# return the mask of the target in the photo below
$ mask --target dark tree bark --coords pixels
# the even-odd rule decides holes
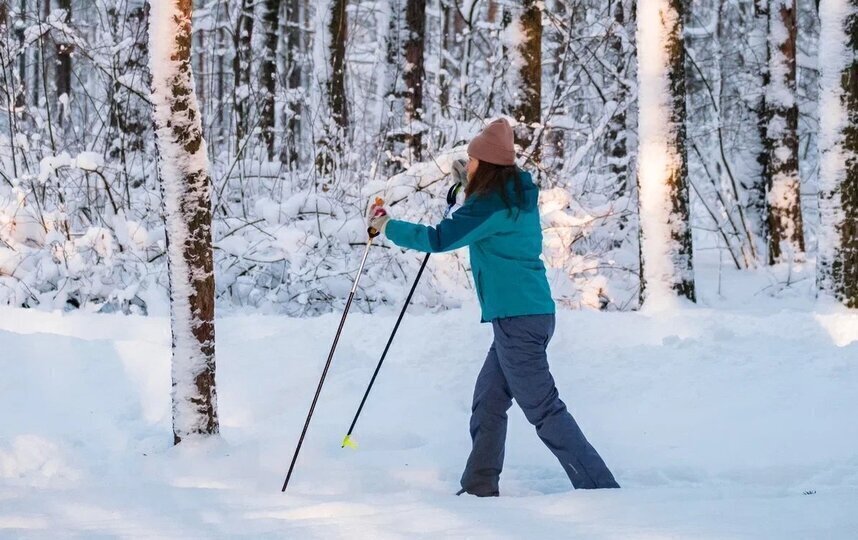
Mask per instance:
[[[454,67],[450,59],[450,52],[455,38],[452,31],[454,17],[458,17],[458,13],[452,4],[452,0],[441,0],[441,7],[442,29],[440,58],[441,72],[439,76],[439,108],[441,116],[449,118],[451,116],[449,107],[450,103],[450,80]]]
[[[848,0],[847,15],[842,18],[827,10],[840,8],[831,0],[822,0],[820,5],[821,33],[825,35],[843,34],[843,42],[840,50],[833,51],[820,47],[821,85],[821,103],[826,108],[840,107],[841,113],[836,119],[826,115],[821,118],[820,211],[821,222],[818,273],[818,286],[823,293],[829,294],[850,308],[858,308],[858,0]]]
[[[760,81],[763,91],[753,106],[757,121],[757,133],[760,143],[760,150],[756,158],[760,175],[744,179],[743,186],[747,195],[747,208],[759,230],[758,232],[767,247],[770,236],[767,215],[766,193],[768,180],[771,176],[767,140],[767,128],[769,120],[768,108],[766,104],[765,89],[769,87],[770,79],[768,66],[769,62],[769,52],[767,43],[765,49],[761,51],[762,59],[765,63],[760,70]],[[768,0],[754,0],[755,22],[759,32],[766,34],[766,44],[768,29]]]
[[[648,77],[640,81],[640,112],[651,116],[641,123],[638,177],[639,190],[641,263],[640,268],[642,302],[648,302],[653,297],[666,297],[669,290],[692,301],[696,300],[693,268],[688,186],[688,165],[686,143],[686,90],[684,28],[685,0],[670,0],[664,12],[658,9],[659,3],[648,0],[640,0],[637,19],[639,50],[665,43],[667,56],[665,65],[656,65],[657,59],[639,56],[638,77]],[[667,96],[662,95],[661,84],[666,85]],[[667,154],[660,157],[654,153]]]
[[[390,0],[390,23],[387,42],[387,66],[389,75],[386,145],[387,155],[383,165],[387,175],[393,175],[404,169],[409,163],[422,160],[423,127],[422,122],[423,105],[425,32],[425,0]]]
[[[60,33],[56,33],[54,39],[56,46],[56,56],[57,62],[55,73],[56,95],[59,97],[65,95],[70,101],[72,94],[71,84],[72,74],[72,55],[74,48],[73,42],[67,37]],[[58,0],[58,7],[64,11],[64,22],[67,26],[71,24],[72,8],[71,0]],[[69,111],[61,109],[57,119],[60,126],[65,125],[65,118]]]
[[[425,22],[426,0],[407,0],[405,18],[407,36],[403,45],[404,59],[407,66],[403,74],[405,86],[405,105],[406,121],[413,124],[408,138],[413,160],[419,162],[422,158],[422,127],[420,127],[423,111],[423,91],[425,75],[424,66],[425,34]]]
[[[516,135],[523,150],[527,150],[534,141],[534,125],[541,122],[541,93],[542,53],[541,47],[542,37],[542,13],[535,0],[524,0],[520,20],[521,28],[525,37],[519,47],[519,53],[522,57],[523,63],[519,72],[521,88],[512,90],[520,90],[520,96],[512,112],[514,117],[519,123],[515,131]],[[534,161],[539,162],[539,146],[538,141],[527,157]]]
[[[15,85],[13,62],[10,56],[10,44],[9,25],[8,6],[6,0],[0,0],[0,68],[2,72],[0,79],[2,81],[5,98],[3,105],[6,111],[5,115],[8,123],[8,140],[13,179],[18,176],[17,158],[15,152],[15,142],[16,124],[15,111],[18,99],[18,92]]]
[[[214,282],[211,231],[211,184],[191,64],[191,42],[192,0],[165,0],[150,4],[150,68],[152,76],[153,117],[156,130],[168,247],[167,252],[170,286],[172,331],[173,427],[175,445],[189,436],[219,432],[216,402],[215,372]],[[171,44],[157,43],[165,36],[176,36]]]
[[[332,0],[331,19],[329,28],[331,43],[330,47],[331,59],[331,77],[328,83],[328,96],[333,118],[338,126],[344,130],[348,127],[348,112],[345,82],[345,61],[347,36],[347,0]]]
[[[607,145],[606,152],[609,157],[609,171],[616,181],[616,195],[620,197],[626,194],[628,187],[628,153],[627,142],[626,113],[623,107],[627,97],[627,89],[623,81],[618,81],[614,100],[618,109],[608,123],[605,139]],[[608,48],[611,53],[611,58],[619,70],[626,63],[621,30],[626,24],[626,15],[622,0],[613,0],[612,13],[617,30],[608,36]]]
[[[770,0],[768,8],[769,32],[769,82],[766,95],[767,136],[765,140],[768,164],[766,172],[769,264],[803,259],[805,248],[800,200],[800,189],[798,155],[798,106],[796,96],[796,0]]]
[[[851,62],[843,71],[841,82],[845,96],[847,112],[849,121],[844,130],[844,148],[849,156],[846,163],[846,176],[841,183],[840,196],[842,212],[842,220],[838,225],[841,246],[833,267],[834,276],[837,283],[835,294],[840,301],[852,308],[858,308],[858,1],[850,0],[851,14],[843,23],[849,40],[848,46],[851,53]]]
[[[248,133],[249,126],[251,79],[250,75],[252,50],[251,45],[254,18],[253,13],[253,0],[241,0],[237,16],[233,37],[234,54],[233,59],[233,89],[235,113],[236,143],[236,153],[240,150],[244,140]]]
[[[684,0],[670,0],[670,5],[677,12],[678,21],[670,33],[668,46],[669,58],[669,78],[672,103],[669,121],[674,126],[673,143],[680,161],[679,166],[674,169],[667,182],[670,192],[671,212],[678,220],[672,233],[672,238],[678,247],[676,260],[678,279],[674,285],[676,292],[692,301],[696,301],[696,293],[693,275],[692,248],[692,237],[689,198],[687,149],[686,144],[686,88],[684,32],[684,23],[686,16],[686,4]]]
[[[284,59],[284,68],[285,76],[282,84],[289,89],[287,104],[284,108],[284,129],[283,142],[280,154],[281,162],[297,166],[299,158],[299,150],[302,139],[301,109],[303,103],[295,96],[302,85],[303,67],[301,55],[305,50],[302,28],[302,0],[286,0],[285,4]]]
[[[144,99],[119,83],[118,78],[128,76],[147,77],[149,72],[146,64],[148,57],[147,25],[148,17],[147,9],[148,1],[127,1],[121,14],[115,7],[108,8],[107,14],[113,28],[115,39],[122,41],[130,38],[130,46],[117,50],[113,58],[113,70],[119,77],[113,81],[108,91],[108,96],[110,109],[108,122],[111,144],[107,153],[111,158],[119,161],[122,172],[126,207],[131,207],[131,186],[135,187],[145,181],[138,170],[129,166],[128,154],[145,152],[146,142],[151,133],[151,113]],[[148,78],[143,81],[148,85]]]
[[[342,145],[349,122],[346,94],[345,65],[346,42],[348,37],[347,30],[347,0],[332,0],[328,29],[329,33],[329,51],[331,60],[330,75],[325,85],[330,113],[331,122],[326,122],[322,138],[318,142],[319,150],[316,157],[316,169],[322,175],[328,175],[334,171],[335,156],[342,155],[343,150]]]
[[[277,72],[278,17],[281,7],[281,0],[264,0],[263,5],[263,15],[262,20],[264,27],[265,37],[264,52],[260,68],[260,76],[263,89],[262,104],[260,108],[260,125],[263,141],[266,147],[268,160],[273,160],[275,156],[275,100]]]

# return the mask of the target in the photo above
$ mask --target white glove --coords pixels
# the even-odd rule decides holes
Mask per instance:
[[[369,212],[368,229],[371,236],[375,231],[376,235],[383,234],[390,217],[381,200],[377,199],[375,203],[371,206]]]
[[[456,182],[460,183],[463,187],[467,184],[468,178],[467,174],[468,164],[468,160],[460,158],[453,161],[451,167],[451,173]]]

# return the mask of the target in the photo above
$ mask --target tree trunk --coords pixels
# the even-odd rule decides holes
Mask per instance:
[[[390,0],[388,4],[390,13],[387,41],[387,60],[388,86],[385,111],[387,116],[385,142],[387,156],[383,164],[387,176],[403,171],[410,164],[421,159],[423,127],[422,120],[423,105],[425,32],[425,0]]]
[[[411,161],[418,161],[422,160],[422,142],[423,128],[422,124],[423,106],[423,93],[425,74],[424,67],[426,0],[407,0],[405,16],[405,29],[407,36],[403,44],[403,53],[405,64],[403,75],[405,86],[405,119],[409,126],[408,142],[411,152]]]
[[[638,51],[648,51],[638,55],[639,99],[639,149],[638,184],[639,188],[641,297],[644,304],[669,302],[676,294],[695,301],[688,188],[688,168],[686,150],[685,54],[683,34],[684,0],[638,0],[637,29]]]
[[[458,17],[458,12],[452,4],[452,0],[440,0],[441,18],[441,39],[440,64],[441,68],[438,78],[438,85],[439,115],[445,118],[449,118],[452,116],[449,108],[451,88],[450,84],[452,77],[453,63],[449,60],[455,38],[453,33],[454,17]]]
[[[164,215],[167,237],[167,257],[170,286],[172,341],[172,400],[174,443],[195,434],[214,434],[219,432],[216,404],[215,370],[214,285],[211,232],[211,183],[208,170],[209,164],[204,142],[191,65],[191,42],[192,0],[166,0],[150,3],[150,67],[152,78],[153,117],[159,156],[159,171],[164,203]]]
[[[147,63],[148,55],[148,43],[146,27],[148,18],[147,7],[148,3],[142,0],[128,0],[121,6],[121,12],[115,7],[108,8],[107,15],[113,29],[116,42],[122,42],[128,44],[114,53],[111,64],[113,72],[117,75],[107,92],[109,105],[108,136],[109,142],[108,155],[119,162],[122,173],[126,208],[131,208],[131,186],[145,182],[144,172],[130,164],[130,155],[142,156],[151,135],[152,120],[148,105],[142,97],[130,91],[125,85],[119,84],[118,79],[134,80],[141,79],[147,85],[149,84]]]
[[[750,45],[752,49],[749,56],[753,58],[756,52],[765,64],[761,69],[757,68],[759,72],[759,83],[763,91],[753,105],[753,111],[756,118],[756,131],[760,150],[756,154],[756,159],[759,175],[752,175],[743,180],[742,185],[746,194],[746,206],[759,235],[767,247],[770,236],[767,217],[766,191],[770,175],[769,153],[767,142],[767,128],[769,119],[767,109],[765,91],[769,86],[770,79],[768,67],[769,62],[768,39],[768,0],[753,0],[754,7],[753,30],[749,34],[751,38]]]
[[[526,151],[533,145],[527,156],[531,161],[539,162],[539,142],[534,143],[535,126],[541,122],[541,90],[542,54],[541,50],[542,32],[542,12],[536,0],[524,0],[522,13],[519,20],[520,28],[525,38],[520,43],[518,53],[521,57],[521,65],[519,71],[519,80],[520,88],[511,88],[512,92],[520,93],[512,112],[515,118],[519,123],[515,131],[523,151]]]
[[[65,126],[65,117],[70,113],[67,109],[71,98],[72,56],[74,46],[70,39],[58,32],[54,34],[54,40],[56,44],[56,66],[55,73],[56,95],[60,100],[61,105],[57,117],[58,125]],[[58,0],[58,7],[64,11],[64,22],[67,26],[71,24],[71,0]],[[62,101],[64,95],[66,101]]]
[[[819,51],[820,81],[820,156],[820,226],[817,282],[822,293],[831,295],[850,308],[858,308],[858,157],[858,59],[858,0],[839,1],[823,0],[819,5],[821,42]]]
[[[329,29],[330,34],[331,76],[328,85],[328,95],[332,116],[338,126],[344,130],[348,127],[348,113],[345,83],[345,59],[347,36],[347,0],[333,0],[331,8],[331,19]]]
[[[233,72],[234,84],[233,89],[235,113],[236,143],[236,154],[241,148],[244,140],[248,133],[250,94],[251,42],[253,27],[253,0],[241,0],[233,36],[234,55],[233,60]]]
[[[615,93],[613,99],[617,109],[608,124],[605,137],[607,147],[605,152],[609,157],[609,171],[616,183],[616,196],[621,197],[625,195],[628,189],[628,158],[626,116],[626,110],[622,108],[627,98],[627,91],[624,81],[617,81]],[[626,24],[626,16],[622,0],[613,0],[612,13],[616,27],[608,38],[608,47],[611,61],[620,69],[626,62],[623,46],[622,31]],[[622,77],[622,70],[618,73]]]
[[[275,100],[277,69],[278,22],[281,5],[281,0],[265,0],[262,5],[263,9],[262,21],[264,25],[265,38],[264,53],[261,60],[260,75],[263,91],[262,105],[260,112],[260,126],[263,140],[265,144],[269,162],[275,158]]]
[[[403,47],[402,40],[406,33],[403,29],[404,21],[404,0],[387,0],[388,22],[386,40],[386,91],[384,96],[382,109],[384,133],[384,156],[381,161],[384,175],[389,177],[398,173],[405,169],[401,143],[403,139],[404,127],[403,122],[405,114],[403,101],[404,85],[402,74],[404,68]]]
[[[300,59],[305,50],[304,41],[302,37],[302,0],[287,0],[285,9],[286,13],[285,20],[286,28],[285,32],[284,71],[286,75],[285,85],[289,90],[286,96],[288,100],[284,109],[284,128],[283,142],[280,154],[281,162],[297,166],[299,158],[299,150],[302,139],[301,108],[303,103],[295,96],[302,85],[303,66]]]
[[[316,169],[322,176],[330,175],[334,169],[335,157],[343,154],[343,142],[348,125],[348,113],[345,84],[345,59],[347,36],[347,0],[332,0],[330,6],[330,19],[328,25],[328,51],[330,55],[330,72],[325,85],[330,116],[330,121],[324,120],[324,133],[318,142],[319,150],[316,157]]]
[[[770,0],[768,8],[769,32],[768,43],[769,65],[769,84],[766,91],[767,138],[765,142],[768,154],[767,187],[767,209],[769,264],[798,260],[803,260],[805,248],[800,201],[800,187],[798,157],[798,107],[796,96],[796,11],[795,0]]]

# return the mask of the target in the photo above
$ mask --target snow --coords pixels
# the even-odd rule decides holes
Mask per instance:
[[[79,153],[75,161],[75,164],[79,169],[87,171],[96,171],[104,165],[104,160],[102,154],[87,151]]]
[[[56,155],[50,155],[41,159],[39,166],[39,173],[38,178],[39,182],[44,183],[59,169],[65,167],[77,168],[84,171],[96,171],[104,165],[104,160],[103,155],[95,152],[85,151],[80,153],[73,159],[68,152],[62,152]]]
[[[300,319],[241,314],[218,319],[218,384],[221,436],[172,446],[170,407],[170,331],[168,318],[0,309],[0,501],[0,537],[42,537],[372,538],[853,538],[858,526],[858,393],[858,314],[837,306],[798,299],[743,301],[749,289],[747,274],[728,274],[724,299],[701,289],[707,305],[658,314],[561,311],[549,354],[562,397],[624,487],[617,491],[575,491],[515,405],[511,411],[506,463],[499,500],[453,496],[469,446],[467,425],[472,386],[491,338],[489,325],[479,325],[476,304],[438,314],[408,314],[356,428],[357,450],[341,450],[340,443],[395,319],[395,310],[350,315],[288,491],[279,491],[340,314]]]
[[[72,159],[67,152],[62,152],[55,156],[45,156],[40,162],[38,179],[40,183],[45,183],[52,174],[58,169],[62,167],[72,166]]]

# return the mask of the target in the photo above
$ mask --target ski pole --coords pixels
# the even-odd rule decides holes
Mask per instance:
[[[344,438],[342,444],[342,448],[348,447],[355,448],[356,444],[351,438],[353,431],[375,381],[377,377],[407,309],[420,279],[430,257],[430,253],[426,253],[424,258],[415,278],[384,349],[350,426],[347,434]],[[445,219],[456,202],[456,196],[461,186],[461,183],[455,183],[448,191],[446,201],[448,205],[444,214]]]
[[[358,286],[359,280],[366,262],[368,254],[374,238],[378,236],[381,232],[371,227],[367,228],[368,238],[364,252],[341,318],[319,382],[307,416],[296,448],[293,455],[281,492],[285,492],[291,477],[300,451],[324,382],[330,366],[346,319]],[[383,200],[377,197],[376,202],[377,205],[383,205]]]

